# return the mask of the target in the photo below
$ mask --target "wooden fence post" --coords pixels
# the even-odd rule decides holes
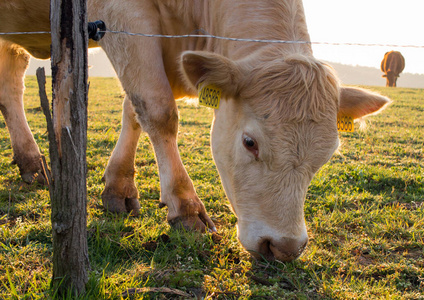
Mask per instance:
[[[52,120],[49,125],[50,155],[52,174],[50,185],[52,234],[53,238],[53,272],[52,285],[54,289],[58,289],[59,294],[67,294],[71,288],[73,295],[84,293],[88,277],[89,261],[88,257],[86,207],[87,197],[86,184],[87,104],[88,87],[87,82],[88,73],[87,60],[88,37],[87,33],[86,0],[51,0],[52,61],[53,113]]]

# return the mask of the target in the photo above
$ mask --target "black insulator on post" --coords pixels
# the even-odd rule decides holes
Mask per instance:
[[[88,22],[88,29],[89,39],[93,39],[95,41],[99,41],[105,35],[106,27],[105,23],[101,20],[98,20],[94,22]]]

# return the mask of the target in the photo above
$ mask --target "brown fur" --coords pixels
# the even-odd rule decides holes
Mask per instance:
[[[384,57],[381,63],[381,71],[384,73],[383,77],[386,77],[386,87],[396,87],[397,79],[400,75],[404,69],[405,65],[405,60],[401,53],[397,51],[391,51],[385,53]]]

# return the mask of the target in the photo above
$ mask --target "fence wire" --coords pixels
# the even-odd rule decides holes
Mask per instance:
[[[414,45],[410,44],[406,45],[394,44],[370,43],[360,43],[338,42],[304,41],[306,40],[286,40],[264,39],[260,39],[238,38],[228,37],[213,35],[208,33],[196,34],[174,35],[151,34],[139,33],[135,33],[124,31],[109,30],[99,31],[101,32],[115,34],[123,34],[131,36],[154,38],[181,39],[186,38],[206,38],[222,40],[241,42],[263,43],[286,44],[307,44],[316,45],[339,46],[351,46],[374,47],[381,47],[404,48],[411,48],[424,49],[424,45]],[[52,34],[48,31],[35,31],[33,32],[12,32],[0,33],[0,36],[5,35],[19,35],[42,34]],[[203,30],[196,30],[199,32],[206,32]]]

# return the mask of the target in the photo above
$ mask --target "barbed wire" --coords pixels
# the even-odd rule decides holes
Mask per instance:
[[[169,35],[157,34],[134,33],[125,31],[110,30],[100,31],[98,32],[102,32],[116,34],[125,34],[130,36],[134,36],[154,38],[165,38],[169,39],[188,38],[207,38],[240,42],[268,43],[283,44],[307,44],[316,45],[339,46],[350,46],[373,47],[382,47],[405,48],[411,48],[424,49],[424,45],[414,45],[410,44],[406,45],[394,44],[372,43],[361,43],[339,42],[324,42],[316,41],[294,40],[286,40],[264,39],[260,39],[238,38],[219,36],[206,33],[202,34]],[[36,31],[34,32],[10,32],[0,33],[0,35],[18,35],[41,34],[49,34],[52,32],[46,31]],[[205,30],[197,30],[203,32]]]

